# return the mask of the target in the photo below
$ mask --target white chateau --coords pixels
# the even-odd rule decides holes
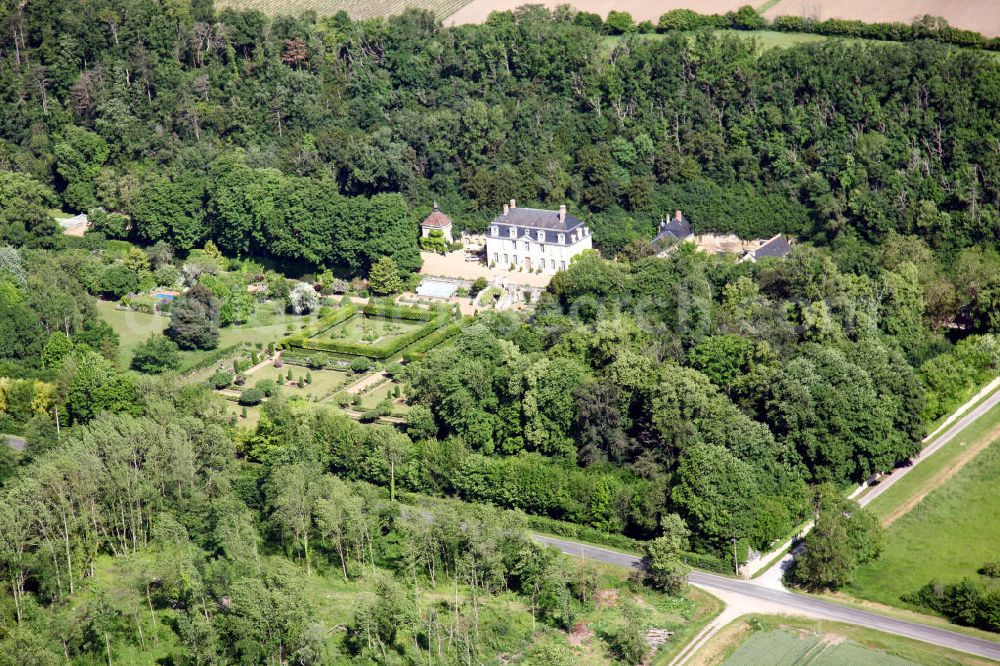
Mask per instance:
[[[556,211],[529,208],[517,208],[515,199],[511,199],[509,205],[505,204],[502,214],[493,219],[486,237],[486,257],[488,263],[502,269],[513,267],[533,271],[540,269],[545,273],[551,274],[568,267],[571,258],[592,247],[592,237],[589,229],[582,220],[567,214],[565,204]]]

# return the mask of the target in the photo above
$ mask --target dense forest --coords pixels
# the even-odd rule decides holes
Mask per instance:
[[[421,11],[370,21],[213,10],[210,0],[33,0],[5,5],[0,43],[0,430],[24,435],[24,453],[0,447],[0,663],[103,663],[129,657],[167,663],[324,663],[340,657],[395,663],[475,663],[486,654],[518,653],[529,663],[567,663],[566,655],[532,643],[535,623],[565,630],[593,600],[593,578],[524,537],[524,520],[492,508],[415,510],[397,501],[397,491],[456,498],[573,524],[599,535],[649,540],[644,582],[678,599],[687,563],[725,572],[819,514],[813,554],[839,538],[839,569],[807,556],[798,576],[811,587],[837,587],[860,561],[878,556],[879,525],[838,493],[915,455],[928,427],[1000,368],[1000,67],[990,54],[923,36],[903,44],[835,40],[764,52],[746,35],[670,30],[607,40],[605,25],[567,8],[496,13],[485,25],[445,28]],[[568,206],[593,228],[596,248],[556,276],[529,314],[481,313],[449,342],[389,369],[413,405],[400,428],[358,424],[334,410],[274,392],[254,428],[237,427],[210,391],[173,374],[179,350],[217,346],[218,327],[246,321],[255,308],[246,287],[259,283],[296,313],[316,308],[317,289],[390,265],[392,293],[419,264],[416,223],[435,199],[463,228],[480,229],[511,196],[523,205]],[[743,262],[682,246],[661,257],[649,243],[658,219],[677,208],[701,231],[734,232],[748,239],[783,232],[798,240],[787,259]],[[97,314],[94,298],[119,299],[153,287],[186,286],[165,337],[151,337],[121,369],[118,336]],[[303,589],[331,576],[356,587],[349,616],[333,640]],[[51,215],[53,209],[89,212],[94,227],[82,239],[63,236]],[[637,661],[634,625],[607,636],[617,658]],[[520,607],[532,630],[497,624],[499,603]],[[419,593],[453,585],[464,597],[452,604]]]

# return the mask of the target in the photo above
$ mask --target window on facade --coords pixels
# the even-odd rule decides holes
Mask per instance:
[[[565,266],[565,261],[560,261],[560,270],[565,270],[566,264]]]
[[[541,230],[537,232],[537,239],[539,243],[544,243],[545,241],[545,232]]]
[[[508,263],[508,256],[509,255],[505,254],[503,256],[503,263],[506,264]]]
[[[513,262],[516,266],[518,263],[518,257],[519,256],[515,255],[513,257]]]
[[[493,261],[494,263],[498,263],[499,259],[499,257],[498,253],[494,253],[493,257]]]
[[[551,266],[552,270],[555,270],[556,268],[556,261],[557,260],[553,259],[551,261]]]
[[[528,241],[524,241],[522,244],[525,251],[528,251],[529,249],[529,243]]]
[[[511,238],[516,238],[517,231],[515,227],[511,227],[509,231],[509,234]]]
[[[565,242],[565,235],[563,234],[558,234],[558,243],[560,244],[564,244]]]
[[[499,227],[497,226],[492,226],[491,229],[491,235],[494,236],[498,236],[499,234]]]

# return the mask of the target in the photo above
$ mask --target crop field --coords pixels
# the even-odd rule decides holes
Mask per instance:
[[[995,0],[968,0],[945,2],[938,0],[884,0],[880,3],[864,0],[780,0],[773,4],[768,1],[764,16],[769,19],[784,15],[794,15],[821,20],[831,18],[854,19],[869,22],[900,22],[908,24],[915,18],[925,15],[942,16],[954,27],[977,31],[988,37],[1000,36],[1000,3]]]
[[[702,666],[722,664],[726,666],[757,666],[761,664],[772,666],[851,666],[858,664],[877,666],[902,666],[910,664],[940,665],[947,664],[980,664],[982,660],[959,652],[853,625],[785,616],[749,615],[738,619],[726,626],[695,655],[690,663],[694,666]]]
[[[534,0],[530,3],[526,0],[472,0],[446,19],[446,24],[453,25],[484,22],[492,11],[512,10],[525,4],[541,4],[551,9],[562,4],[569,4],[580,10],[599,14],[605,18],[609,11],[628,11],[637,22],[647,20],[656,23],[661,15],[672,9],[687,8],[703,14],[722,13],[737,9],[748,2],[739,0],[572,0],[568,3],[561,0]]]
[[[430,10],[440,19],[444,19],[462,8],[470,0],[219,0],[214,4],[218,10],[227,7],[238,9],[257,9],[269,15],[286,14],[296,16],[306,11],[314,11],[319,15],[331,15],[345,10],[353,19],[369,19],[382,16],[389,16],[402,13],[406,8],[412,7]]]
[[[891,524],[886,532],[885,549],[879,559],[858,569],[853,582],[844,590],[855,596],[895,606],[908,607],[899,597],[904,594],[914,592],[933,579],[954,583],[965,577],[976,577],[976,571],[985,563],[996,559],[1000,549],[1000,529],[994,529],[1000,522],[1000,495],[997,491],[997,480],[1000,476],[1000,447],[995,440],[989,447],[977,456],[944,484],[933,491],[910,511]]]
[[[802,634],[780,629],[766,632],[757,632],[743,644],[724,662],[725,666],[755,666],[766,663],[775,666],[786,666],[810,664],[817,666],[846,666],[850,664],[864,664],[888,666],[908,666],[914,662],[878,651],[868,649],[849,642],[834,643],[814,634]]]
[[[338,341],[353,343],[372,343],[394,339],[425,326],[426,322],[404,320],[358,314],[329,329],[324,333],[325,336]]]

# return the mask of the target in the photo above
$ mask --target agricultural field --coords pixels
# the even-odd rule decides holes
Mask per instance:
[[[843,590],[855,596],[889,605],[914,608],[901,600],[901,595],[914,592],[933,579],[949,582],[957,582],[966,577],[976,577],[976,571],[986,562],[995,560],[1000,550],[1000,530],[987,527],[1000,525],[1000,496],[995,485],[1000,475],[1000,447],[995,429],[989,432],[993,438],[990,445],[944,484],[934,490],[912,509],[890,525],[886,532],[886,546],[880,558],[858,569],[853,582]],[[960,447],[967,442],[955,441]]]
[[[881,22],[899,22],[909,24],[916,18],[925,15],[942,16],[954,27],[977,31],[988,37],[1000,36],[1000,4],[994,0],[964,0],[960,2],[943,2],[939,0],[888,0],[881,2],[866,0],[780,0],[765,3],[764,16],[769,19],[784,15],[794,15],[821,20],[832,18],[854,19],[872,23]]]
[[[429,10],[442,20],[459,10],[470,0],[288,0],[217,0],[215,5],[218,10],[227,7],[244,10],[255,9],[272,16],[279,14],[298,15],[306,11],[315,11],[319,16],[332,15],[340,11],[345,11],[354,19],[368,19],[389,16],[402,13],[404,9],[412,7]]]
[[[846,666],[856,664],[876,666],[903,666],[917,664],[979,664],[980,660],[965,654],[857,626],[827,621],[817,621],[801,618],[749,615],[732,622],[696,654],[690,663],[694,666],[722,665],[727,666],[757,666],[761,664],[772,666],[793,666],[809,664],[815,666]]]
[[[573,0],[569,3],[578,10],[596,13],[605,18],[609,11],[629,11],[637,22],[648,20],[656,23],[661,15],[672,9],[687,8],[703,14],[722,13],[737,9],[748,2],[737,0]],[[529,3],[525,0],[471,0],[460,9],[449,16],[445,22],[449,25],[456,25],[484,22],[492,11],[512,10],[525,4],[541,4],[551,9],[566,3],[562,0],[540,0]]]
[[[426,322],[398,319],[367,315],[359,313],[324,332],[323,337],[350,343],[376,343],[395,339],[425,326]]]

